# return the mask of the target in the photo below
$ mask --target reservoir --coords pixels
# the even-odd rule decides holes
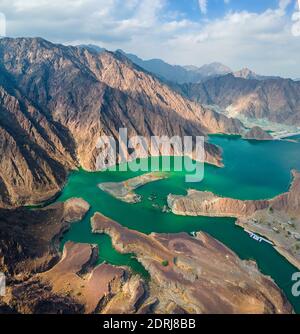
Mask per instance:
[[[105,235],[95,235],[91,234],[90,218],[97,211],[115,220],[123,226],[148,234],[152,232],[169,233],[204,231],[219,240],[231,249],[242,259],[255,260],[261,272],[272,277],[277,284],[284,292],[298,314],[300,311],[300,298],[293,297],[291,290],[294,283],[291,279],[293,274],[298,270],[287,261],[269,244],[264,242],[260,243],[250,237],[242,228],[235,226],[235,219],[228,218],[184,217],[174,215],[163,210],[168,194],[185,194],[188,188],[212,191],[218,195],[241,199],[262,199],[271,198],[288,190],[291,179],[291,169],[300,169],[300,148],[299,137],[294,137],[295,142],[283,141],[247,141],[231,136],[210,136],[209,141],[223,148],[224,168],[219,168],[209,165],[205,165],[205,176],[203,181],[199,183],[185,183],[185,172],[170,172],[168,179],[145,185],[136,191],[143,198],[140,204],[127,204],[116,199],[100,190],[97,185],[103,182],[118,182],[143,174],[139,172],[115,172],[109,171],[92,173],[81,170],[75,172],[70,175],[68,182],[57,201],[63,201],[73,197],[81,197],[91,205],[91,210],[84,220],[72,225],[70,230],[64,236],[62,244],[70,240],[76,242],[97,244],[99,248],[99,263],[105,261],[115,265],[127,265],[147,279],[148,275],[143,266],[130,254],[125,255],[117,252],[112,247],[110,238]]]

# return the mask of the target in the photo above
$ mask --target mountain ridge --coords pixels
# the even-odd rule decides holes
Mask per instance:
[[[60,191],[70,170],[80,167],[94,172],[99,152],[96,147],[100,134],[111,135],[116,138],[119,127],[127,127],[129,136],[142,135],[149,139],[151,135],[183,136],[204,135],[215,132],[226,133],[240,133],[242,125],[239,121],[227,118],[186,99],[152,76],[111,52],[96,53],[83,48],[54,44],[40,38],[25,38],[13,39],[5,38],[0,41],[0,68],[6,80],[2,80],[0,85],[2,90],[0,125],[5,141],[0,150],[3,157],[0,166],[0,184],[1,192],[0,205],[13,206],[33,204],[54,196]],[[205,161],[221,166],[221,150],[207,142]],[[9,125],[6,115],[10,114]],[[7,90],[11,90],[12,95],[7,94]],[[39,119],[39,125],[34,119]]]
[[[228,74],[222,77],[210,79],[198,84],[192,84],[176,85],[177,89],[185,96],[192,100],[205,105],[215,105],[227,112],[228,116],[233,117],[243,116],[252,119],[266,119],[272,122],[281,124],[282,123],[293,126],[300,126],[300,83],[290,79],[274,78],[266,80],[249,80]]]

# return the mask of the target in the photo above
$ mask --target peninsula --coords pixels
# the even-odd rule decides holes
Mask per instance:
[[[147,306],[153,300],[157,301],[152,307],[154,313],[189,313],[193,314],[226,313],[291,313],[291,307],[272,279],[263,275],[259,271],[255,262],[240,260],[234,253],[221,243],[203,232],[197,233],[196,237],[192,237],[186,233],[174,234],[159,234],[153,233],[149,235],[123,227],[117,223],[97,212],[92,218],[92,229],[94,233],[107,234],[112,238],[113,245],[119,253],[134,253],[150,274],[150,282],[147,290],[149,298],[144,301]]]
[[[117,199],[127,203],[138,203],[141,201],[141,197],[133,191],[149,183],[157,181],[164,179],[168,177],[166,173],[158,172],[151,172],[153,173],[144,174],[140,176],[132,178],[128,180],[121,182],[116,182],[102,183],[97,186],[102,190],[106,192]]]
[[[168,204],[173,213],[178,215],[193,216],[232,217],[238,218],[236,224],[253,233],[257,233],[265,237],[273,242],[277,250],[290,262],[295,266],[300,269],[300,173],[296,171],[292,171],[293,181],[288,192],[269,200],[241,200],[221,197],[209,192],[189,190],[187,196],[182,196],[168,195]]]

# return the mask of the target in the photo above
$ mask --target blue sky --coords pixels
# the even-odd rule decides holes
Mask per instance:
[[[185,14],[189,18],[196,21],[205,18],[209,18],[209,19],[222,17],[227,11],[241,11],[246,10],[252,12],[260,13],[270,8],[274,9],[278,7],[278,0],[231,0],[227,1],[221,0],[214,0],[206,1],[207,12],[202,14],[199,8],[199,0],[173,0],[168,2],[168,9],[172,11],[178,11]]]
[[[160,58],[172,64],[191,65],[199,66],[215,61],[221,62],[236,70],[247,67],[261,74],[298,78],[300,74],[299,58],[300,50],[300,9],[297,0],[25,0],[0,0],[0,11],[6,16],[7,26],[7,35],[12,37],[25,36],[39,36],[57,42],[68,44],[93,43],[111,50],[120,48],[128,52],[134,53],[143,58]]]

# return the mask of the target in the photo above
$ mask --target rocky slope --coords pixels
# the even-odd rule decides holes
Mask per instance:
[[[133,64],[122,55],[105,52],[100,54],[89,49],[56,45],[38,38],[34,39],[27,38],[13,39],[5,38],[0,40],[0,128],[1,136],[0,151],[2,158],[0,164],[0,206],[12,206],[43,201],[57,193],[65,181],[68,171],[80,165],[87,170],[95,170],[97,157],[99,153],[96,145],[101,134],[117,136],[118,128],[127,127],[129,136],[142,135],[149,139],[151,135],[166,136],[203,135],[220,132],[231,133],[240,133],[242,126],[240,122],[218,114],[184,98],[150,75]],[[213,145],[206,144],[206,161],[221,166],[221,151]]]
[[[288,192],[269,200],[241,200],[223,197],[218,196],[210,192],[193,190],[193,189],[188,190],[188,194],[186,196],[169,194],[168,201],[169,206],[175,214],[195,216],[214,216],[237,217],[245,217],[250,215],[257,211],[272,207],[272,209],[278,210],[294,216],[300,216],[300,173],[296,171],[292,171],[293,181]]]
[[[58,241],[63,232],[68,228],[70,223],[81,219],[87,212],[89,204],[80,199],[72,199],[64,203],[60,203],[41,209],[11,212],[10,217],[14,217],[13,221],[6,222],[2,217],[1,241],[0,246],[2,260],[0,270],[4,271],[7,278],[7,287],[5,296],[0,298],[0,313],[40,314],[47,313],[100,313],[104,314],[163,313],[169,314],[188,313],[292,313],[291,306],[273,281],[259,272],[254,262],[241,260],[225,246],[204,233],[198,233],[195,238],[184,233],[171,235],[159,234],[147,235],[127,229],[98,213],[92,219],[92,228],[94,233],[107,233],[112,237],[114,248],[123,253],[134,253],[149,272],[149,279],[145,280],[132,272],[129,268],[113,266],[105,263],[98,264],[98,257],[101,250],[97,246],[70,242],[66,243],[62,255],[58,250]]]
[[[291,313],[291,307],[271,279],[261,275],[254,262],[241,261],[235,254],[222,244],[204,233],[200,233],[194,238],[184,233],[178,234],[156,234],[146,235],[123,227],[98,213],[92,219],[93,233],[106,233],[112,237],[113,245],[121,253],[135,253],[138,259],[149,272],[151,279],[149,286],[149,294],[152,298],[156,297],[157,301],[156,305],[153,309],[155,313],[168,313],[173,312],[206,314],[215,313]]]
[[[289,79],[276,78],[272,78],[264,80],[250,80],[242,78],[230,74],[225,76],[210,79],[198,84],[187,84],[177,87],[184,95],[193,100],[206,105],[215,105],[222,109],[227,110],[228,115],[235,117],[241,115],[249,118],[266,119],[273,122],[280,123],[285,123],[289,125],[300,125],[300,83]]]
[[[89,204],[80,199],[71,199],[63,203],[57,203],[42,209],[15,209],[11,210],[5,209],[0,209],[0,270],[8,277],[14,278],[18,277],[21,279],[33,273],[43,271],[55,263],[58,259],[59,239],[64,231],[69,227],[72,222],[80,221],[89,209]]]
[[[23,204],[29,202],[43,201],[53,196],[60,188],[64,182],[67,174],[67,170],[75,167],[76,159],[74,154],[70,145],[72,141],[68,133],[40,112],[30,101],[23,97],[21,92],[16,89],[10,87],[14,83],[11,81],[6,81],[7,90],[0,83],[0,134],[1,138],[0,145],[1,158],[0,163],[0,205],[12,206],[16,204]]]
[[[265,131],[261,128],[257,126],[255,126],[247,132],[244,136],[245,139],[252,140],[271,140],[273,139],[272,135]]]
[[[10,210],[0,209],[0,271],[6,275],[6,293],[4,297],[0,297],[0,313],[42,314],[47,313],[93,313],[97,312],[122,313],[136,313],[140,299],[146,297],[145,284],[139,277],[132,275],[128,268],[115,267],[107,264],[95,265],[98,258],[98,249],[95,245],[67,243],[64,248],[63,255],[59,251],[59,241],[62,235],[69,227],[71,223],[82,220],[89,209],[89,204],[81,199],[74,198],[62,203],[57,203],[44,208],[31,210],[25,209]]]
[[[206,192],[193,190],[189,190],[187,196],[180,196],[168,195],[168,203],[173,213],[178,215],[199,216],[228,217],[238,217],[237,224],[248,230],[259,234],[266,237],[274,243],[279,252],[298,268],[300,268],[300,173],[293,170],[293,181],[288,192],[269,200],[240,200],[229,198],[220,197],[210,192]]]

